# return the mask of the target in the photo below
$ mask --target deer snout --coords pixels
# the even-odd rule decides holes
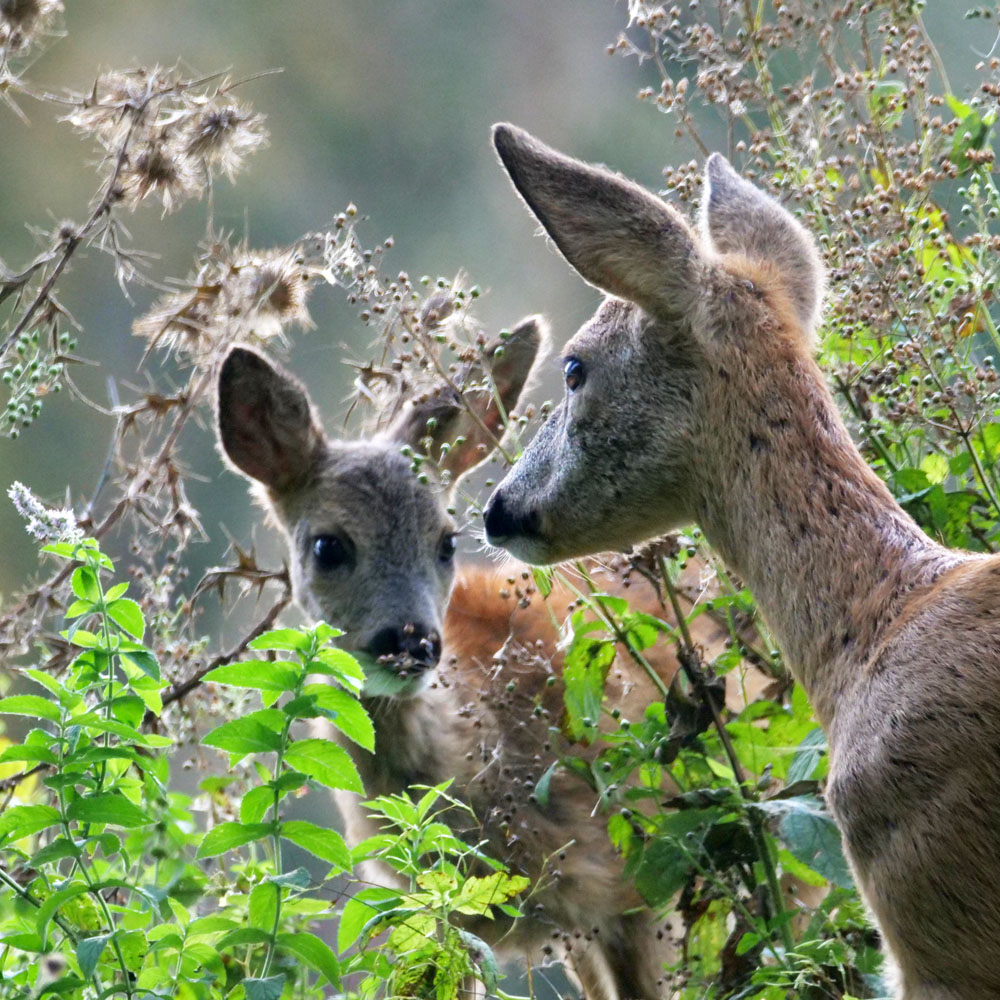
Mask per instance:
[[[488,541],[495,545],[501,545],[507,540],[520,536],[530,536],[538,534],[540,529],[540,517],[534,509],[523,511],[512,511],[504,501],[502,493],[498,490],[493,495],[487,505],[484,515],[484,522]]]
[[[388,626],[378,631],[367,644],[365,651],[375,658],[389,658],[405,660],[401,667],[407,669],[425,670],[435,666],[440,660],[442,645],[440,634],[434,629],[430,629],[420,624],[408,623],[402,626]]]

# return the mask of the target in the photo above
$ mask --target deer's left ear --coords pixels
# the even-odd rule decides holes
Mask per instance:
[[[824,288],[824,270],[813,239],[801,224],[782,205],[739,175],[722,155],[712,153],[705,166],[705,189],[701,206],[701,230],[706,239],[719,253],[735,253],[760,262],[769,262],[780,277],[806,333],[811,336],[819,320]]]
[[[696,236],[689,225],[673,208],[637,184],[607,170],[563,155],[524,131],[508,124],[497,124],[492,133],[495,148],[517,191],[568,261],[585,280],[612,295],[633,301],[651,313],[687,316],[700,300],[704,264]]]
[[[481,362],[476,362],[462,375],[461,400],[449,389],[422,402],[409,404],[388,432],[391,439],[421,449],[430,438],[431,453],[436,459],[443,445],[449,446],[439,466],[449,471],[453,486],[459,477],[487,459],[497,447],[506,429],[506,418],[518,403],[547,343],[547,326],[541,316],[532,316],[519,321],[507,339],[494,341],[484,349]]]

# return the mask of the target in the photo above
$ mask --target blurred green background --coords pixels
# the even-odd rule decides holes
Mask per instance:
[[[580,157],[606,162],[655,189],[662,165],[693,157],[691,144],[674,139],[675,123],[634,99],[639,87],[656,82],[650,68],[606,53],[628,21],[627,5],[606,0],[261,0],[89,0],[67,3],[65,37],[53,39],[25,75],[38,87],[87,90],[100,70],[180,61],[195,74],[228,68],[237,78],[279,67],[283,72],[249,83],[241,95],[266,115],[271,141],[233,185],[220,181],[215,196],[215,223],[262,247],[289,243],[354,202],[367,220],[358,230],[363,245],[373,246],[391,234],[396,246],[385,256],[385,272],[452,276],[461,268],[488,292],[476,311],[492,330],[534,310],[547,313],[559,344],[591,313],[598,299],[545,244],[496,163],[489,141],[489,125],[508,119]],[[0,104],[0,258],[17,270],[41,246],[30,227],[50,227],[61,218],[83,219],[97,183],[93,150],[46,106],[21,99],[29,126]],[[123,402],[132,396],[127,384],[169,383],[158,356],[137,372],[143,345],[131,335],[131,324],[156,294],[136,283],[125,297],[114,281],[110,259],[93,250],[78,257],[60,285],[62,300],[83,324],[78,353],[101,364],[73,372],[83,391],[103,406],[109,403],[108,377],[115,379]],[[0,485],[19,478],[47,499],[59,500],[67,488],[78,505],[95,490],[114,422],[63,394],[48,404],[41,418],[17,441],[0,440]],[[321,289],[310,303],[318,328],[295,338],[289,358],[336,429],[352,376],[342,360],[367,358],[370,336],[338,290]],[[255,519],[240,478],[223,470],[209,428],[187,428],[183,453],[196,478],[190,489],[210,539],[189,553],[193,572],[222,558],[227,543],[221,525],[245,542]],[[137,247],[160,254],[149,269],[155,279],[187,274],[205,224],[205,204],[191,203],[164,217],[152,201],[127,220]],[[965,87],[961,74],[990,43],[951,4],[930,4],[926,16],[960,95]],[[18,589],[36,570],[35,548],[5,496],[0,501],[0,596]],[[708,121],[704,132],[722,150],[726,137]]]

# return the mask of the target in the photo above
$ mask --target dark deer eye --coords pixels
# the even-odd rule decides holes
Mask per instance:
[[[317,568],[323,571],[331,571],[347,563],[350,558],[350,553],[346,544],[340,537],[333,535],[319,535],[314,538],[312,544],[312,554]]]
[[[564,374],[566,386],[571,392],[575,391],[585,383],[586,377],[586,372],[585,367],[579,359],[575,358],[568,358],[564,364]]]
[[[438,557],[442,563],[449,563],[453,560],[457,546],[457,535],[451,531],[443,535],[439,544]]]

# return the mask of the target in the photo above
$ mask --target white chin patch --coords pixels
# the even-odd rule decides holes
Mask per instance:
[[[363,694],[368,697],[397,697],[408,698],[415,697],[429,685],[434,669],[428,668],[403,674],[389,666],[380,662],[361,651],[355,651],[351,654],[356,657],[365,674]]]

